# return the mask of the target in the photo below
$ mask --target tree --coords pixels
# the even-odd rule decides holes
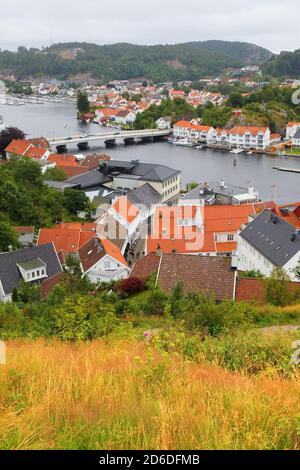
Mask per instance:
[[[90,111],[90,102],[89,102],[87,94],[85,92],[79,91],[77,95],[77,109],[80,114],[86,113]]]
[[[297,278],[300,282],[300,257],[296,266],[293,271],[293,273]]]
[[[13,127],[9,127],[5,129],[0,133],[0,151],[4,156],[4,151],[6,147],[10,144],[12,140],[22,140],[26,137],[25,136],[24,132],[17,128]]]
[[[62,168],[50,168],[45,172],[44,177],[45,180],[61,181],[65,181],[67,178],[67,176],[65,172]]]
[[[244,102],[243,96],[239,93],[237,92],[233,92],[229,97],[227,104],[232,106],[238,108],[243,106]]]
[[[4,252],[9,250],[10,246],[13,249],[19,248],[18,234],[15,230],[9,223],[0,221],[0,252]]]
[[[77,214],[77,211],[83,211],[89,208],[89,200],[85,193],[78,190],[70,189],[66,189],[64,192],[64,198],[66,207],[69,212],[73,214]]]
[[[290,282],[290,278],[284,270],[280,268],[275,268],[272,273],[270,277],[264,280],[265,288],[265,296],[266,302],[271,304],[275,306],[286,306],[289,302],[289,298],[288,283]]]

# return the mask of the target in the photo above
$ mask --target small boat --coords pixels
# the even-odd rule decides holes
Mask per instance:
[[[199,149],[203,149],[204,146],[202,145],[198,145],[194,148]]]
[[[173,143],[177,146],[193,147],[194,145],[193,143],[187,140],[180,140]]]
[[[251,151],[245,153],[248,155],[252,155],[254,153]]]
[[[239,148],[236,148],[232,150],[231,149],[230,153],[235,154],[239,154],[243,152],[243,149]]]

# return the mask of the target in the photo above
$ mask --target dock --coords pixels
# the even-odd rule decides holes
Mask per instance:
[[[279,171],[282,171],[294,173],[299,173],[300,175],[300,169],[291,168],[275,166],[272,168]]]

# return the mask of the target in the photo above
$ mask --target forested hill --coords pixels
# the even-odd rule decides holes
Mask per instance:
[[[300,49],[293,52],[282,52],[277,56],[275,56],[268,61],[264,66],[264,72],[270,75],[280,77],[300,77]]]
[[[239,67],[244,65],[262,63],[269,59],[273,55],[268,50],[255,45],[246,43],[218,41],[206,41],[172,45],[141,46],[124,43],[100,46],[95,44],[81,43],[73,43],[57,44],[43,50],[19,48],[18,52],[0,51],[0,70],[10,69],[21,79],[32,76],[50,76],[60,78],[68,78],[81,73],[90,73],[94,78],[106,80],[113,79],[127,79],[139,77],[145,77],[155,82],[180,80],[187,79],[194,80],[209,75],[219,74],[229,67]]]

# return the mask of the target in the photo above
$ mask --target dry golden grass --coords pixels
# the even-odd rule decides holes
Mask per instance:
[[[299,449],[300,441],[296,434],[297,418],[300,414],[300,378],[289,381],[268,376],[248,377],[240,373],[233,373],[205,364],[188,363],[177,357],[162,357],[148,346],[138,341],[96,341],[91,344],[71,345],[40,340],[35,342],[13,341],[8,343],[8,366],[0,366],[0,449],[249,449]]]

